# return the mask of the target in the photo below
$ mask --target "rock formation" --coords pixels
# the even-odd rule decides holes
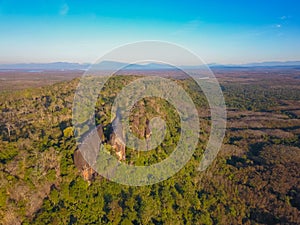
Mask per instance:
[[[91,161],[93,160],[89,158],[96,158],[97,153],[98,149],[98,145],[94,145],[96,146],[87,146],[89,147],[89,151],[93,150],[90,155],[88,155],[84,157],[82,152],[78,149],[76,149],[73,156],[73,160],[75,165],[80,171],[82,175],[85,180],[89,181],[93,179],[97,173],[89,164],[86,160],[87,158],[90,162]],[[89,133],[83,139],[81,145],[85,144],[89,138],[93,139],[88,141],[97,142],[95,138],[99,137],[100,139],[100,144],[102,144],[105,140],[105,138],[103,130],[102,125],[98,125],[96,131],[98,132],[93,131]]]
[[[92,153],[84,157],[79,149],[75,150],[73,157],[74,162],[75,166],[79,169],[82,175],[85,180],[90,181],[94,179],[97,174],[85,159],[86,159],[90,162],[97,158],[97,151],[99,151],[97,143],[93,145],[93,142],[99,142],[100,137],[100,144],[106,143],[111,145],[115,152],[117,156],[119,161],[126,160],[126,146],[125,137],[121,121],[123,121],[118,110],[112,123],[106,126],[106,133],[104,133],[102,125],[97,125],[97,134],[96,130],[92,131],[82,138],[81,146],[84,147],[85,144],[89,148],[87,152],[90,151]],[[151,136],[150,123],[149,119],[146,119],[146,123],[143,127],[145,128],[139,132],[143,132],[143,136],[146,140]],[[98,137],[95,136],[98,135]]]
[[[78,168],[82,175],[85,181],[90,181],[95,177],[96,173],[96,171],[94,171],[86,161],[79,150],[77,148],[74,153],[73,158],[75,166]]]
[[[126,159],[126,155],[125,150],[126,144],[124,136],[125,136],[123,131],[122,122],[121,123],[122,118],[120,113],[118,109],[116,115],[112,123],[113,131],[110,136],[110,140],[109,141],[112,147],[115,151],[119,161],[124,160]]]

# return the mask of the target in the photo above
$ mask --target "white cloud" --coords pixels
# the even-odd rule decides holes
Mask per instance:
[[[286,20],[287,18],[287,16],[281,16],[280,19],[282,20]]]

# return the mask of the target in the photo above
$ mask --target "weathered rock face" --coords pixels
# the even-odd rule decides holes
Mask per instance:
[[[113,131],[110,136],[110,140],[109,141],[112,147],[115,151],[119,161],[127,159],[126,158],[126,154],[125,150],[126,144],[124,136],[123,129],[121,121],[121,117],[119,112],[117,112],[116,116],[112,123]]]
[[[121,118],[118,113],[113,121],[113,122],[106,127],[108,132],[104,134],[102,125],[97,125],[97,134],[100,139],[101,144],[106,143],[110,144],[115,151],[119,161],[126,160],[126,145],[121,120]],[[90,181],[94,179],[97,174],[87,162],[84,158],[81,152],[77,149],[74,153],[73,158],[75,166],[79,169],[82,175],[85,180]],[[144,128],[139,131],[146,140],[151,136],[151,131],[149,125],[150,123],[148,119],[146,119],[146,123],[142,127]],[[84,137],[82,141],[82,145],[84,145],[86,140],[95,134],[95,130]],[[96,151],[97,147],[92,149]]]
[[[97,126],[97,132],[100,139],[102,143],[105,141],[105,135],[104,134],[102,125],[101,124]]]
[[[126,159],[125,144],[121,138],[116,137],[115,133],[112,133],[110,139],[110,143],[112,147],[115,151],[119,161],[124,160]]]
[[[150,127],[150,122],[148,118],[146,120],[146,125],[145,129],[144,138],[146,139],[150,138],[150,137],[152,133]]]
[[[85,180],[89,181],[93,180],[97,173],[87,162],[78,148],[77,151],[76,149],[73,156],[73,160],[75,165],[80,171],[82,175]],[[102,144],[105,140],[104,134],[103,130],[102,125],[98,125],[97,128],[97,134],[100,139],[100,140]],[[95,130],[93,134],[93,132],[89,134],[84,138],[83,139],[82,143],[83,145],[86,139],[91,137],[91,136],[95,135]]]
[[[83,157],[80,151],[78,149],[74,152],[73,159],[75,165],[80,171],[85,181],[90,181],[94,178],[97,173],[92,169]]]

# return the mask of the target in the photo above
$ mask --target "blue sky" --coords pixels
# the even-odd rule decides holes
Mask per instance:
[[[204,1],[171,1],[167,0],[137,1],[117,1],[113,0],[83,1],[75,0],[71,1],[55,0],[26,1],[0,0],[0,63],[17,63],[66,61],[71,62],[92,63],[111,49],[126,43],[145,40],[161,40],[179,44],[194,52],[208,63],[240,63],[270,61],[283,61],[300,60],[300,0],[282,0],[220,1],[216,0]]]

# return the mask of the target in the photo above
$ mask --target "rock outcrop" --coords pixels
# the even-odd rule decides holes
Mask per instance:
[[[126,144],[124,136],[125,136],[124,133],[121,120],[122,120],[122,118],[119,111],[117,111],[116,116],[113,121],[112,124],[113,131],[111,132],[110,136],[109,141],[112,147],[115,151],[119,161],[127,159],[126,158],[126,154],[125,150]]]
[[[78,149],[76,149],[73,156],[73,160],[76,167],[78,168],[82,175],[85,180],[89,181],[93,180],[97,173],[90,165],[86,160],[91,161],[90,157],[94,158],[97,154],[98,149],[97,146],[98,145],[94,146],[89,145],[88,147],[90,148],[89,150],[91,154],[87,156],[84,157],[82,152]],[[96,142],[95,138],[97,138],[96,136],[97,134],[100,139],[100,144],[102,144],[105,140],[105,138],[102,125],[98,125],[96,130],[93,131],[87,134],[83,139],[81,145],[84,146],[85,142],[89,141]],[[88,139],[93,139],[91,140]]]
[[[93,180],[96,174],[97,174],[96,171],[94,171],[86,161],[82,155],[82,153],[77,149],[74,153],[73,158],[75,166],[78,168],[82,175],[84,179],[84,180],[89,181]]]
[[[97,158],[97,151],[99,151],[97,143],[96,144],[92,143],[100,139],[100,144],[106,143],[111,145],[115,152],[117,156],[119,161],[126,160],[126,148],[125,135],[123,131],[122,122],[121,124],[122,119],[118,110],[116,116],[112,122],[112,123],[105,127],[106,129],[106,133],[104,133],[102,125],[97,125],[97,134],[96,133],[96,130],[90,132],[83,138],[81,144],[83,148],[85,144],[89,148],[91,148],[87,150],[92,153],[84,157],[79,149],[75,150],[73,157],[74,162],[75,166],[79,169],[82,175],[85,180],[90,181],[94,179],[97,174],[85,159],[88,159],[89,162]],[[146,123],[143,127],[145,128],[140,131],[144,135],[142,135],[146,140],[151,136],[150,123],[149,119],[146,119]],[[97,135],[99,138],[96,138]]]

